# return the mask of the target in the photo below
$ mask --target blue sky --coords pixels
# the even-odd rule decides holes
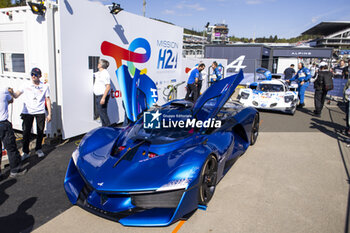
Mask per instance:
[[[274,35],[285,38],[296,37],[309,28],[323,21],[350,21],[350,4],[349,0],[295,0],[293,1],[283,0],[187,0],[146,0],[146,17],[156,18],[165,20],[189,29],[202,30],[207,22],[211,24],[224,23],[228,24],[229,30],[229,35],[234,35],[238,37],[254,37],[252,36],[260,37]],[[99,1],[105,4],[109,4],[113,2],[119,3],[126,11],[142,15],[143,0],[121,0],[117,1],[105,0],[91,0],[94,1]]]

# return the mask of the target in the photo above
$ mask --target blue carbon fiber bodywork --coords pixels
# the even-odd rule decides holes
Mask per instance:
[[[138,130],[143,124],[143,117],[124,128],[101,127],[86,134],[79,146],[73,154],[67,170],[64,186],[68,197],[70,201],[93,213],[118,222],[126,226],[166,226],[183,218],[198,208],[199,198],[199,188],[203,181],[200,179],[204,164],[209,156],[214,155],[218,163],[216,178],[216,184],[221,180],[235,160],[246,151],[250,144],[253,121],[258,113],[254,108],[246,108],[235,102],[226,103],[236,87],[243,78],[243,72],[226,78],[215,83],[193,104],[184,100],[175,100],[156,109],[163,114],[168,114],[174,111],[185,114],[192,113],[194,118],[198,116],[203,120],[211,118],[221,120],[221,127],[216,129],[192,129],[177,138],[170,139],[169,131],[164,130],[161,136],[162,140],[141,138]],[[212,105],[206,105],[210,100],[215,100]]]
[[[135,122],[140,114],[145,110],[150,108],[152,106],[158,101],[158,97],[157,90],[155,83],[145,74],[141,74],[140,70],[135,68],[134,78],[132,78],[130,74],[127,66],[123,65],[116,71],[117,78],[122,93],[122,97],[126,114],[126,115],[130,121]]]

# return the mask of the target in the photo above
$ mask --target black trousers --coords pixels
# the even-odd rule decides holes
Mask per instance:
[[[1,142],[3,143],[4,147],[7,151],[10,167],[11,172],[16,173],[20,170],[21,166],[21,158],[18,151],[16,143],[16,139],[12,128],[12,124],[8,121],[7,120],[5,121],[1,121],[0,124],[0,148],[1,146]],[[1,163],[1,157],[2,153],[0,156],[0,165]]]
[[[108,116],[107,109],[108,104],[109,100],[109,96],[108,94],[105,100],[105,102],[102,106],[100,103],[101,99],[102,99],[103,95],[99,95],[95,98],[96,100],[96,104],[98,113],[100,117],[102,124],[102,126],[108,126],[110,125],[110,121]]]
[[[349,118],[349,114],[350,110],[349,105],[349,101],[346,101],[345,103],[346,105],[345,110],[346,108],[345,112],[346,110],[346,126],[348,130],[350,129]]]
[[[36,119],[37,129],[36,145],[35,149],[36,151],[42,148],[43,132],[44,132],[45,122],[45,114],[33,114],[35,115],[27,114],[21,114],[21,116],[23,120],[22,126],[23,130],[23,152],[25,153],[29,153],[29,147],[31,132],[33,124],[34,118]]]
[[[187,92],[185,98],[185,100],[191,100],[195,102],[197,100],[198,96],[198,91],[197,86],[194,82],[193,84],[187,84]],[[190,98],[191,93],[192,95]]]
[[[327,91],[323,90],[315,90],[314,99],[315,110],[316,114],[320,114],[323,108],[327,93]]]
[[[202,86],[202,80],[198,80],[197,89],[198,92],[197,97],[201,96],[200,95],[200,93]]]

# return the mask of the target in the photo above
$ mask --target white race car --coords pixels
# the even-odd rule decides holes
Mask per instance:
[[[254,107],[258,109],[264,109],[268,110],[281,111],[290,114],[294,115],[299,100],[297,92],[293,91],[290,91],[290,87],[282,80],[269,80],[267,81],[263,81],[256,84],[256,89],[246,88],[240,90],[238,97],[239,102],[245,106],[249,106]]]

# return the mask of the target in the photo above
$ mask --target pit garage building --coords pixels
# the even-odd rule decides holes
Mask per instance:
[[[333,48],[322,48],[300,47],[272,47],[261,44],[239,44],[237,45],[209,45],[205,46],[205,58],[220,58],[228,60],[228,66],[225,67],[228,73],[235,73],[239,71],[239,69],[243,69],[245,73],[245,78],[243,82],[250,82],[255,81],[256,77],[255,70],[261,67],[266,68],[272,71],[272,73],[282,74],[284,70],[292,64],[296,64],[301,61],[311,61],[312,59],[316,59],[320,60],[325,59],[329,60],[332,56]]]

